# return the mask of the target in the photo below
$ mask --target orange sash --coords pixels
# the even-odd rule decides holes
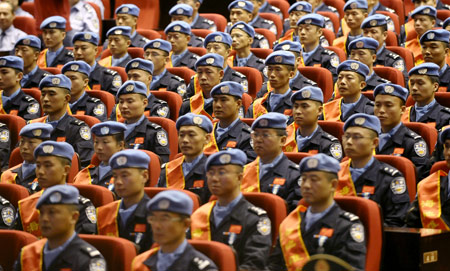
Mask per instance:
[[[43,68],[49,67],[47,66],[46,57],[46,56],[48,49],[44,49],[44,50],[40,52],[38,58],[37,63],[38,67],[42,69]]]
[[[194,82],[194,94],[196,94],[202,92],[203,92],[203,91],[199,83],[198,76],[196,75],[195,74],[193,78]]]
[[[404,40],[408,41],[412,39],[410,38],[416,36],[416,32],[414,26],[414,19],[411,18],[408,22],[404,24],[404,28],[406,36],[406,39]]]
[[[21,270],[40,271],[42,271],[43,261],[43,250],[45,245],[47,241],[47,239],[41,239],[43,240],[36,241],[24,247],[21,252],[20,257]]]
[[[449,226],[445,222],[441,217],[440,183],[440,177],[448,174],[440,170],[439,170],[418,183],[417,187],[418,203],[419,203],[421,219],[423,227],[426,228],[446,230],[450,230]]]
[[[204,99],[203,94],[201,91],[190,98],[190,106],[191,112],[199,115],[203,115],[207,117],[212,121],[213,121],[213,117],[207,113],[204,109]]]
[[[294,121],[292,124],[288,125],[286,129],[287,133],[287,137],[285,145],[283,147],[283,152],[298,152],[298,149],[296,139],[296,132],[299,127],[298,126]]]
[[[18,168],[22,165],[22,163],[20,164],[15,166],[5,171],[1,174],[0,183],[3,183],[16,184],[16,178],[18,174],[11,171]]]
[[[115,237],[119,237],[119,229],[117,219],[120,206],[121,200],[119,200],[97,208],[97,215],[98,221],[97,219],[98,234],[101,235],[111,236]]]
[[[184,161],[185,156],[181,156],[181,157],[171,161],[166,164],[166,184],[167,188],[174,189],[184,189],[185,187],[185,180],[182,168],[182,165]]]
[[[338,173],[338,184],[335,192],[335,196],[357,196],[355,187],[351,176],[350,169],[351,159],[348,159],[348,160],[341,163],[341,169]]]
[[[132,264],[132,271],[151,271],[149,267],[144,264],[144,263],[148,258],[157,253],[160,248],[161,247],[156,247],[138,255],[133,259]]]
[[[235,55],[231,55],[233,56],[229,56],[227,59],[227,63],[229,67],[234,67],[234,63]]]
[[[109,57],[104,58],[99,61],[98,60],[98,64],[100,64],[102,66],[107,67],[111,67],[112,65],[112,56],[107,56]]]
[[[244,173],[240,188],[241,192],[262,192],[260,191],[259,172],[259,163],[260,159],[258,156],[254,161],[244,166]]]
[[[424,62],[421,45],[420,44],[418,36],[416,39],[414,39],[410,40],[405,43],[405,48],[412,52],[414,57],[415,64],[416,66]]]
[[[441,86],[439,87],[437,92],[447,92],[447,87],[446,87]]]
[[[280,225],[279,232],[279,240],[286,266],[288,271],[293,271],[302,270],[303,265],[309,260],[309,254],[303,240],[300,227],[301,223],[301,217],[300,213],[306,211],[306,206],[300,205],[284,219]]]
[[[343,52],[347,52],[346,49],[346,42],[348,37],[346,36],[348,35],[343,35],[345,36],[342,36],[338,38],[337,38],[333,41],[333,45],[331,46],[337,47],[343,50],[345,51]]]
[[[28,123],[46,123],[47,116],[42,117],[38,118],[28,121],[30,122]]]
[[[407,107],[401,118],[401,120],[404,124],[405,123],[411,122],[410,118],[411,110],[412,106],[408,106],[410,107]],[[434,129],[436,129],[436,124],[435,122],[432,122],[428,123],[424,123],[427,125],[433,128]]]
[[[40,191],[24,199],[19,201],[18,206],[21,219],[22,225],[23,230],[34,235],[39,238],[42,238],[42,235],[39,224],[39,213],[35,206],[38,200],[42,194],[44,190]]]
[[[217,124],[217,122],[216,121],[213,125],[213,129],[211,133],[210,134],[210,138],[211,138],[209,143],[205,146],[203,151],[206,153],[211,153],[209,154],[215,153],[219,151],[219,147],[218,147],[214,132],[216,128]]]
[[[90,169],[95,167],[94,165],[90,164],[90,165],[86,167],[79,172],[78,172],[73,181],[74,184],[84,184],[88,185],[92,184],[92,180],[90,172]]]
[[[211,215],[213,207],[214,207],[217,201],[215,200],[205,204],[200,207],[192,214],[191,219],[192,220],[191,225],[191,236],[192,240],[206,240],[210,241],[211,239],[210,214]]]
[[[340,98],[327,103],[326,102],[323,106],[323,112],[324,120],[329,121],[334,121],[341,122],[341,120],[340,118],[342,113],[341,108],[341,104],[342,98]]]
[[[344,18],[342,18],[341,21],[341,31],[343,35],[343,36],[347,36],[349,34],[351,29],[348,26]]]
[[[284,36],[279,39],[278,38],[278,43],[280,43],[287,40],[292,41],[293,41],[294,31],[294,29],[291,29],[286,32],[285,36]]]
[[[253,118],[255,119],[262,115],[266,114],[268,113],[267,109],[263,106],[263,104],[268,98],[270,92],[268,92],[261,98],[256,99],[253,103]],[[268,87],[269,89],[269,84]]]
[[[166,64],[166,68],[171,68],[173,67],[172,58],[171,58],[173,53],[172,50],[169,54],[168,59],[169,57],[169,60]]]
[[[17,115],[18,113],[18,111],[16,110],[12,110],[10,111],[12,112],[8,113],[4,110],[3,105],[2,96],[3,90],[0,90],[0,114],[4,114]]]

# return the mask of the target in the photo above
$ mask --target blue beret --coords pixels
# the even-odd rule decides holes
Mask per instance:
[[[111,35],[120,35],[125,36],[129,38],[131,38],[131,27],[127,26],[116,26],[109,29],[109,31],[107,33],[107,37],[109,37]]]
[[[51,137],[51,133],[53,130],[53,126],[49,124],[45,123],[30,123],[23,127],[20,131],[19,135],[24,137],[33,138],[44,139],[48,139]]]
[[[325,20],[323,16],[322,15],[313,13],[314,14],[308,14],[300,18],[297,22],[297,26],[301,24],[307,24],[319,26],[320,28],[324,28],[325,24]]]
[[[275,51],[273,52],[282,50],[285,51],[289,51],[299,53],[301,53],[302,49],[301,43],[297,41],[298,42],[294,41],[286,40],[274,46],[273,51]]]
[[[341,71],[350,71],[355,72],[361,75],[365,78],[366,78],[369,73],[369,69],[368,66],[358,61],[352,60],[347,60],[343,62],[338,66],[337,71],[338,75]]]
[[[166,52],[169,53],[172,49],[171,43],[165,40],[160,39],[156,39],[148,42],[144,47],[144,51],[148,49],[158,49]]]
[[[254,8],[254,6],[252,2],[250,1],[237,0],[232,2],[228,5],[228,10],[235,9],[242,9],[250,13],[252,13]]]
[[[218,54],[213,53],[209,53],[204,55],[197,60],[195,64],[195,68],[196,70],[198,66],[214,66],[223,69],[223,66],[224,60],[222,56]]]
[[[233,29],[235,29],[236,28],[241,30],[248,34],[250,37],[254,38],[255,34],[255,32],[254,28],[250,25],[241,21],[236,23],[230,28],[229,34],[230,33],[231,33]]]
[[[72,43],[75,43],[76,41],[80,41],[92,43],[92,44],[97,45],[99,44],[99,38],[98,34],[91,32],[78,32],[73,36],[72,41]]]
[[[374,131],[378,134],[382,133],[381,132],[381,127],[380,120],[375,116],[362,113],[356,113],[358,114],[354,114],[345,122],[344,127],[344,131],[348,129],[346,128],[358,126],[359,127],[370,129]]]
[[[349,51],[353,50],[354,49],[368,49],[376,51],[379,45],[378,41],[372,38],[368,37],[360,37],[362,38],[358,38],[352,41],[348,46]]]
[[[448,18],[443,21],[443,25],[442,28],[444,29],[448,26],[450,25],[450,17]]]
[[[129,80],[122,84],[122,85],[117,92],[116,97],[120,97],[120,95],[125,94],[140,94],[145,96],[146,97],[148,96],[147,91],[147,87],[143,82],[137,81]]]
[[[61,29],[65,30],[66,26],[66,20],[64,17],[58,16],[52,16],[47,18],[41,23],[40,27],[41,31],[43,29]]]
[[[31,47],[36,48],[40,50],[41,48],[41,40],[37,37],[33,35],[28,35],[20,39],[16,42],[15,47],[22,45]]]
[[[239,149],[231,148],[229,149],[220,151],[213,154],[209,156],[206,162],[205,167],[205,168],[207,172],[211,165],[212,166],[216,166],[232,164],[235,165],[243,166],[245,165],[247,161],[247,157],[245,153],[241,150]]]
[[[84,61],[71,61],[69,62],[68,62],[62,67],[61,72],[63,74],[69,71],[72,71],[82,73],[88,76],[89,77],[91,70],[91,66]]]
[[[448,44],[450,41],[449,42],[450,36],[450,32],[446,30],[442,29],[437,29],[435,30],[429,30],[422,35],[420,39],[420,44],[423,44],[424,42],[433,41],[438,41],[443,42]]]
[[[213,125],[210,119],[203,115],[200,115],[192,113],[188,113],[178,118],[176,122],[176,127],[179,132],[181,126],[196,126],[201,128],[207,132],[207,133],[211,133],[213,129]]]
[[[0,68],[4,68],[3,67],[16,69],[22,71],[23,71],[23,69],[24,63],[22,58],[15,56],[3,56],[5,57],[0,57]]]
[[[45,141],[38,145],[34,151],[34,157],[36,158],[39,156],[55,156],[63,158],[65,158],[71,161],[74,154],[75,153],[73,147],[69,143],[63,142],[49,141]]]
[[[129,168],[137,168],[148,169],[148,165],[150,162],[150,158],[145,152],[138,150],[130,149],[126,149],[116,153],[110,158],[109,163],[112,169]]]
[[[132,69],[139,69],[147,72],[153,75],[154,65],[152,61],[139,58],[136,58],[131,60],[126,64],[125,70],[127,72]]]
[[[447,139],[450,139],[450,125],[446,126],[444,126],[441,130],[440,134],[439,135],[439,140],[441,144],[444,144]]]
[[[147,204],[147,208],[149,212],[156,211],[162,211],[181,214],[189,216],[192,214],[193,208],[193,202],[191,198],[185,193],[181,191],[177,190],[166,190],[159,193],[150,200]]]
[[[432,76],[439,77],[439,74],[440,68],[437,64],[429,62],[426,62],[414,67],[409,71],[408,75],[410,76],[415,74]]]
[[[344,6],[343,10],[345,11],[349,9],[368,9],[368,5],[366,0],[350,0],[349,2],[348,0]]]
[[[107,121],[99,123],[98,123],[92,126],[91,131],[95,136],[108,136],[117,134],[122,133],[126,130],[126,125],[120,122],[112,121]]]
[[[219,85],[214,86],[210,92],[211,97],[212,96],[217,95],[229,95],[241,98],[244,92],[243,86],[239,83],[232,81],[227,81],[217,84]]]
[[[178,15],[182,15],[190,17],[192,17],[193,12],[193,8],[189,5],[185,4],[177,4],[170,9],[169,14],[171,16]]]
[[[308,13],[311,13],[312,11],[312,5],[309,3],[305,1],[300,1],[298,2],[294,2],[296,3],[292,4],[288,10],[288,14],[289,13],[297,11],[300,11]]]
[[[436,18],[437,14],[437,10],[433,7],[432,6],[424,5],[425,6],[420,6],[413,10],[410,15],[411,18],[414,18],[415,15],[426,15],[431,17]]]
[[[172,22],[166,27],[164,31],[165,33],[166,34],[170,32],[179,32],[188,35],[192,34],[191,33],[191,28],[189,24],[183,21],[176,21]]]
[[[379,85],[375,87],[373,96],[375,97],[379,94],[395,96],[401,99],[402,99],[405,103],[407,99],[409,94],[407,89],[396,84],[389,83],[385,83]]]
[[[72,84],[70,79],[66,76],[62,74],[58,74],[56,75],[50,75],[46,76],[40,81],[39,85],[39,89],[41,89],[41,90],[46,87],[53,87],[64,88],[70,91],[71,89]]]
[[[361,25],[361,29],[375,27],[386,25],[387,25],[388,19],[389,18],[384,15],[380,14],[377,14],[370,16],[365,19],[364,20]]]
[[[312,100],[317,101],[321,103],[323,103],[323,94],[322,90],[319,87],[307,86],[292,94],[291,98],[291,102],[294,103],[294,101],[299,100]]]
[[[36,204],[36,209],[38,209],[43,205],[65,204],[70,205],[79,205],[79,192],[77,188],[71,185],[63,184],[65,185],[56,185],[44,190],[43,194],[41,195]]]
[[[293,52],[280,50],[281,51],[276,51],[272,53],[268,56],[267,57],[265,61],[265,65],[279,65],[277,64],[286,65],[290,65],[295,66],[296,56],[292,53]]]
[[[286,123],[288,119],[286,115],[280,113],[274,112],[269,112],[269,113],[262,115],[253,121],[251,128],[253,130],[260,128],[263,129],[286,129],[287,125]]]
[[[299,165],[300,169],[300,173],[314,171],[321,171],[326,172],[333,173],[337,174],[340,170],[341,169],[339,161],[334,158],[323,153],[320,153],[315,155],[303,158],[300,163]]]
[[[140,10],[136,5],[132,4],[122,4],[122,5],[118,7],[115,11],[115,14],[128,14],[137,17],[139,16]]]
[[[206,47],[209,43],[214,42],[222,43],[226,44],[231,47],[232,43],[232,39],[230,35],[228,33],[220,32],[214,32],[207,35],[204,41],[204,46]]]

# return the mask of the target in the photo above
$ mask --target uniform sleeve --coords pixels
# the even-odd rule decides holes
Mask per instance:
[[[9,130],[8,130],[5,125],[4,127],[0,129],[0,165],[2,170],[5,169],[5,170],[8,168],[10,151],[10,147],[11,143],[10,134]]]
[[[82,125],[75,134],[69,134],[67,135],[73,136],[73,141],[71,143],[74,148],[74,149],[78,154],[80,158],[81,166],[85,167],[89,165],[93,154],[94,153],[93,148],[93,141],[92,141],[90,128],[86,125]]]
[[[194,83],[194,77],[191,77],[191,80],[187,87],[186,92],[186,98],[190,98],[191,97],[195,94]]]
[[[80,215],[76,225],[76,231],[77,233],[86,234],[96,234],[97,228],[97,219],[96,210],[94,206],[90,200],[86,198],[82,197],[80,197],[80,205],[81,203]]]
[[[166,131],[162,128],[155,130],[152,131],[153,135],[151,136],[149,135],[145,137],[148,138],[153,138],[153,142],[151,146],[150,145],[149,150],[154,152],[158,155],[159,155],[161,159],[161,163],[165,163],[169,162],[169,158],[170,152],[169,146],[168,135]],[[150,131],[150,129],[147,130]]]
[[[260,215],[254,224],[246,235],[245,250],[240,252],[242,256],[239,266],[240,269],[257,270],[264,270],[266,264],[267,258],[269,255],[272,242],[271,239],[271,223],[269,218],[265,215]]]
[[[419,207],[417,195],[414,201],[412,202],[410,207],[406,215],[405,219],[405,223],[407,227],[412,228],[422,228],[422,225],[420,215],[420,209]]]
[[[400,227],[404,225],[404,218],[406,214],[409,207],[409,197],[405,179],[401,173],[398,173],[394,176],[386,176],[388,179],[386,194],[382,200],[381,205],[383,211],[384,223],[389,226],[395,226]]]
[[[189,100],[185,100],[185,102],[184,100],[180,109],[179,114],[180,117],[190,112],[190,105]]]
[[[268,260],[268,269],[271,271],[283,271],[287,270],[282,251],[279,238],[277,238],[277,242],[275,247]]]
[[[342,259],[358,270],[365,271],[366,252],[366,248],[364,232],[364,227],[358,220],[357,223],[352,223],[346,232],[342,239],[342,243],[336,247],[341,248],[332,254]]]
[[[165,187],[167,186],[166,181],[166,168],[165,164],[161,167],[161,171],[157,186],[160,187]]]
[[[253,105],[252,103],[249,107],[245,116],[247,118],[253,118]]]

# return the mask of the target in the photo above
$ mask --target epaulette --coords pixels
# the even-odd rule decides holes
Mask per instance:
[[[394,13],[394,15],[396,11],[393,9],[386,7],[386,10],[391,13]]]
[[[332,55],[336,55],[336,53],[334,51],[326,49],[323,50],[325,51],[322,51],[331,56]]]
[[[98,103],[102,101],[101,100],[97,98],[93,97],[89,97],[88,100],[88,102]]]
[[[101,253],[95,248],[91,246],[84,246],[80,249],[87,254],[92,258],[96,257],[101,256]]]
[[[91,202],[90,199],[82,196],[79,196],[78,200],[79,198],[79,200],[82,204],[86,204]]]
[[[271,6],[270,9],[271,9],[275,12],[281,12],[280,9],[274,6]]]
[[[145,41],[147,44],[150,40],[147,38],[142,36],[141,40]]]
[[[43,73],[43,77],[49,76],[52,75],[52,74],[45,72]]]
[[[149,125],[154,129],[161,129],[163,128],[159,125],[155,123],[151,122],[149,122],[148,125]]]
[[[79,126],[86,125],[83,121],[79,120],[74,118],[71,122],[71,124],[75,124]]]
[[[256,62],[261,64],[265,64],[265,61],[263,59],[259,58],[257,58]]]
[[[165,169],[167,163],[163,163],[161,166],[161,169]]]
[[[325,132],[321,135],[326,138],[327,138],[332,141],[339,141],[336,137],[328,133]]]
[[[385,165],[381,165],[381,171],[388,175],[393,177],[399,173],[400,173],[397,169],[393,167],[388,164],[383,164]]]
[[[443,4],[443,8],[444,7],[448,10],[450,10],[450,5],[446,4]]]
[[[170,78],[175,79],[180,82],[184,82],[184,79],[176,75],[172,74],[172,77]]]
[[[359,220],[359,217],[356,215],[349,212],[343,211],[340,214],[340,216],[349,220],[350,221],[354,221]]]
[[[392,57],[390,58],[396,59],[400,57],[399,55],[391,52],[392,53],[388,53],[387,56]]]
[[[446,107],[443,106],[441,110],[441,111],[445,111],[446,113],[450,113],[450,108]]]
[[[264,35],[257,33],[256,32],[254,37],[259,40],[260,40],[265,38]]]
[[[415,140],[422,139],[422,137],[413,131],[411,129],[410,132],[406,133],[406,136],[413,138]]]
[[[374,106],[374,101],[371,100],[367,103],[369,104],[373,106]]]
[[[390,81],[384,78],[379,77],[381,78],[379,78],[381,82],[382,81],[384,83],[390,83]]]
[[[242,129],[244,132],[251,133],[252,130],[251,129],[249,126],[243,126]]]
[[[334,12],[338,10],[336,8],[332,6],[328,6],[328,8]]]
[[[36,100],[32,97],[26,94],[23,96],[23,100],[27,101],[25,102],[31,102]]]
[[[314,86],[318,84],[317,83],[305,77],[305,82],[309,84]]]
[[[270,20],[264,19],[263,18],[263,22],[271,25],[275,23],[274,22]]]
[[[211,262],[207,259],[202,259],[198,257],[194,257],[192,261],[198,268],[200,270],[202,270],[207,267],[211,265]]]
[[[163,104],[167,105],[167,102],[163,100],[159,99],[156,99],[155,102],[163,105]]]
[[[1,204],[4,205],[10,204],[10,202],[6,199],[2,197],[0,197],[1,201]]]
[[[214,25],[214,21],[204,18],[203,22],[204,22],[210,25]]]
[[[297,164],[293,162],[289,164],[289,167],[294,168],[296,170],[298,170],[300,168],[299,164]]]
[[[104,72],[108,74],[114,75],[118,74],[118,72],[110,69],[105,69],[105,71]]]
[[[204,42],[204,38],[202,37],[197,36],[196,38],[202,42],[203,44]]]
[[[183,102],[189,102],[190,100],[190,98],[185,98],[184,97]]]
[[[249,206],[248,210],[258,215],[259,216],[267,214],[267,212],[261,208],[256,206]]]
[[[0,122],[0,127],[4,127],[8,128],[6,124]]]
[[[246,76],[243,74],[235,70],[233,70],[233,74],[241,78],[242,79],[246,79]]]
[[[191,58],[193,58],[197,60],[201,57],[197,56],[199,55],[193,54],[192,53]]]
[[[69,56],[74,57],[74,55],[72,51],[68,50],[66,54]]]

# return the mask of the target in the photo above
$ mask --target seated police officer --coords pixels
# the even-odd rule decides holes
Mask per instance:
[[[194,66],[199,57],[197,54],[191,53],[188,49],[189,43],[191,39],[191,29],[188,23],[181,21],[173,21],[165,28],[164,32],[166,35],[166,40],[172,45],[172,50],[169,55],[169,61],[165,67],[186,67],[195,70]]]
[[[212,271],[218,271],[218,269],[212,260],[197,250],[186,241],[186,232],[189,228],[191,223],[190,217],[193,209],[193,203],[191,198],[183,192],[174,190],[168,190],[158,193],[147,205],[147,209],[149,213],[147,220],[151,226],[154,240],[159,246],[149,250],[135,257],[132,264],[132,271],[145,270],[154,270],[165,271],[169,270]]]
[[[195,63],[196,75],[191,78],[191,83],[194,93],[192,97],[184,100],[179,113],[180,116],[190,112],[197,114],[201,114],[206,116],[212,120],[213,110],[213,99],[210,93],[213,87],[217,85],[221,82],[224,75],[223,66],[224,60],[222,56],[217,54],[210,53],[203,56]]]
[[[429,175],[429,170],[431,167],[429,154],[429,150],[427,144],[422,137],[405,126],[401,121],[401,117],[406,108],[405,105],[408,95],[408,90],[396,84],[381,84],[376,87],[374,91],[375,102],[374,113],[379,119],[381,124],[381,131],[379,143],[376,149],[376,154],[385,154],[389,155],[402,156],[412,161],[416,168],[417,181],[421,180]]]
[[[450,192],[448,172],[442,170],[438,170],[419,182],[417,189],[416,197],[406,215],[406,226],[416,228],[426,228],[448,230],[450,223],[450,211],[449,204]],[[439,141],[443,146],[442,153],[448,167],[450,162],[450,131],[449,127],[444,127],[442,131],[439,135]]]
[[[277,35],[277,28],[274,22],[270,20],[262,18],[259,13],[265,12],[260,10],[260,9],[266,0],[248,0],[248,1],[253,3],[252,20],[248,23],[255,28],[262,28],[270,30],[276,37]]]
[[[369,73],[369,68],[364,64],[360,62],[352,60],[348,60],[343,62],[339,65],[337,70],[338,74],[336,85],[338,93],[342,98],[338,98],[323,105],[323,119],[329,121],[346,121],[351,116],[356,113],[360,113],[373,114],[373,102],[361,93],[366,86],[366,78]]]
[[[154,95],[150,93],[149,87],[152,81],[153,63],[150,61],[139,58],[130,60],[126,65],[125,70],[128,76],[128,80],[139,81],[143,83],[147,86],[147,93],[148,103],[145,109],[145,116],[152,116],[170,118],[170,110],[168,105],[166,101],[158,99]],[[112,111],[109,119],[114,120],[123,121],[121,114],[117,104]]]
[[[125,124],[113,121],[108,121],[96,124],[92,127],[91,132],[95,135],[94,140],[94,151],[100,163],[97,165],[91,164],[80,171],[75,177],[73,181],[74,184],[93,184],[102,186],[107,188],[111,191],[114,191],[114,183],[112,176],[111,168],[109,164],[109,161],[112,155],[124,149],[125,142],[124,141],[124,132],[126,128]]]
[[[74,150],[71,145],[65,142],[45,141],[38,146],[33,153],[36,160],[36,175],[39,185],[44,191],[53,186],[66,184],[67,178],[70,171]],[[43,236],[44,231],[48,229],[41,229],[41,225],[39,219],[39,212],[35,207],[37,202],[42,195],[42,191],[19,201],[18,206],[18,216],[16,220],[16,228],[32,234],[39,238]],[[95,208],[90,200],[82,196],[77,196],[77,202],[79,206],[80,215],[76,217],[75,231],[79,233],[94,234],[96,230],[97,217],[96,216]]]
[[[243,114],[242,96],[244,92],[242,85],[230,81],[228,82],[223,82],[217,85],[211,90],[210,94],[213,100],[213,111],[214,117],[219,121],[214,123],[213,131],[211,134],[211,142],[206,146],[204,151],[209,153],[230,148],[238,148],[249,154],[254,153],[250,141],[250,127],[239,118],[244,115]],[[250,159],[253,160],[255,156],[251,155]]]
[[[217,31],[217,28],[214,22],[214,21],[208,19],[204,17],[199,15],[199,8],[200,8],[203,1],[204,0],[178,0],[177,3],[180,4],[186,4],[190,5],[193,9],[192,21],[190,25],[192,29],[207,29],[213,32]]]
[[[137,252],[141,253],[149,249],[153,242],[151,234],[151,229],[146,220],[148,215],[146,205],[150,199],[144,192],[144,187],[149,177],[148,165],[150,161],[150,157],[145,152],[138,150],[123,150],[114,154],[110,159],[109,164],[111,168],[114,179],[115,193],[122,199],[102,206],[97,209],[98,223],[98,234],[125,238],[134,243]]]
[[[144,58],[152,62],[154,66],[152,77],[152,81],[150,85],[150,90],[165,90],[174,92],[179,94],[183,98],[186,94],[186,84],[183,78],[180,77],[169,72],[166,68],[166,66],[170,59],[169,55],[172,49],[171,44],[167,41],[160,39],[156,39],[148,42],[144,47]]]
[[[367,1],[363,0],[350,0],[345,3],[343,9],[345,14],[344,16],[344,20],[341,20],[341,26],[336,36],[339,37],[334,40],[332,45],[341,49],[348,53],[348,47],[349,43],[355,39],[363,36],[363,31],[361,28],[362,21],[368,16],[368,5]]]
[[[143,149],[151,151],[160,156],[161,162],[168,162],[170,153],[167,132],[160,126],[148,120],[145,114],[145,109],[148,103],[147,92],[147,87],[144,83],[137,81],[127,81],[118,89],[117,98],[119,102],[119,109],[126,125],[125,136],[125,147],[135,149]]]
[[[342,151],[342,147],[338,139],[323,130],[318,124],[318,117],[322,114],[323,108],[323,94],[321,89],[316,87],[305,87],[296,92],[290,97],[293,105],[293,116],[294,122],[287,127],[287,138],[283,150],[287,152],[305,152],[313,154],[324,153],[338,160],[341,160],[343,156]]]
[[[296,69],[296,59],[294,54],[288,51],[275,51],[266,58],[265,64],[267,67],[267,78],[268,76],[267,88],[268,92],[261,98],[257,98],[249,108],[245,117],[257,119],[260,116],[269,112],[274,112],[283,113],[287,115],[292,115],[292,104],[290,98],[292,94],[292,90],[290,87],[290,80],[294,77]]]
[[[251,128],[252,132],[251,137],[254,150],[258,156],[255,160],[244,167],[244,173],[240,188],[242,192],[265,192],[280,196],[286,201],[290,210],[294,209],[300,197],[295,194],[295,185],[300,175],[298,169],[298,165],[289,160],[284,154],[282,149],[286,140],[286,125],[287,117],[281,113],[270,112],[259,117],[254,121]]]
[[[205,165],[207,158],[203,153],[203,149],[211,140],[210,134],[213,130],[213,126],[210,120],[206,116],[188,113],[177,119],[176,126],[178,132],[178,142],[180,151],[183,155],[163,165],[158,183],[158,187],[166,187],[170,189],[185,189],[195,193],[199,196],[202,203],[207,203],[211,195],[208,188],[205,169]]]
[[[338,173],[340,169],[339,162],[333,158],[324,154],[319,154],[302,159],[300,166],[301,176],[299,182],[304,201],[310,206],[299,205],[280,225],[280,235],[275,249],[269,259],[269,270],[302,270],[303,265],[308,261],[310,255],[319,254],[328,254],[336,256],[347,262],[358,270],[364,270],[366,254],[365,237],[364,227],[357,216],[341,209],[333,198],[338,185]]]
[[[36,119],[40,116],[41,112],[39,104],[36,100],[22,91],[20,82],[23,77],[23,70],[24,62],[20,57],[14,56],[6,56],[4,57],[0,57],[0,90],[2,90],[0,104],[0,114],[6,114],[19,116],[26,120]]]
[[[230,149],[212,154],[208,159],[205,167],[207,174],[208,182],[208,186],[212,194],[218,199],[205,204],[195,211],[191,217],[192,221],[191,226],[191,236],[193,240],[208,240],[217,241],[231,246],[237,252],[237,260],[240,270],[264,270],[271,247],[271,222],[267,215],[266,211],[253,205],[245,199],[240,191],[240,187],[243,177],[243,167],[247,160],[245,153],[238,149]]]
[[[38,184],[35,171],[36,167],[36,163],[34,155],[33,156],[34,151],[39,144],[49,139],[53,128],[50,124],[40,123],[33,123],[27,125],[22,128],[19,134],[20,135],[19,146],[20,154],[24,161],[24,162],[17,165],[9,169],[2,173],[0,183],[9,183],[21,185],[28,189],[29,193],[33,194],[41,189]]]
[[[9,168],[10,151],[11,147],[11,139],[9,129],[7,125],[3,123],[0,122],[0,168],[2,172]]]
[[[15,208],[7,199],[0,195],[0,210],[1,216],[0,225],[0,229],[13,229],[15,228],[15,224],[16,210]]]
[[[424,33],[420,39],[420,43],[422,50],[422,54],[425,62],[429,62],[437,64],[440,68],[439,73],[439,81],[440,91],[447,92],[450,87],[450,65],[446,62],[446,58],[449,54],[450,50],[449,44],[450,36],[450,32],[446,30],[442,29],[437,29],[435,30],[430,30]]]
[[[290,34],[292,34],[291,39],[294,37],[297,27],[297,23],[301,17],[308,14],[312,12],[312,8],[311,4],[306,1],[297,1],[291,5],[290,6],[288,10],[288,13],[289,17],[284,19],[283,24],[283,37],[279,40],[281,41],[286,39],[286,35],[288,31],[292,29],[294,31]]]
[[[59,141],[64,141],[68,143],[73,147],[80,157],[81,166],[85,166],[89,165],[93,152],[93,147],[90,129],[88,125],[82,121],[68,114],[67,109],[71,97],[70,93],[71,85],[71,80],[64,75],[60,74],[45,77],[40,83],[39,87],[41,91],[41,102],[43,110],[46,116],[30,121],[31,123],[40,122],[47,123],[53,126],[53,130],[51,134],[51,140]]]
[[[171,16],[171,20],[172,22],[176,21],[180,21],[184,22],[190,26],[191,26],[192,19],[193,9],[190,5],[184,4],[177,4],[171,8],[169,12],[169,16]],[[191,30],[190,33],[190,40],[188,46],[195,47],[203,47],[203,44],[204,38],[196,36]]]
[[[43,21],[40,26],[40,30],[42,30],[42,38],[45,45],[46,49],[40,52],[37,63],[40,68],[53,67],[61,67],[68,62],[73,60],[73,52],[65,48],[63,42],[66,36],[66,19],[60,16],[52,16],[47,18]]]
[[[119,74],[115,71],[104,67],[98,64],[96,60],[96,56],[98,51],[99,36],[97,34],[88,32],[79,32],[74,35],[72,41],[74,45],[74,59],[78,61],[83,60],[91,66],[91,71],[89,77],[89,88],[97,90],[104,90],[109,92],[114,95],[116,94],[117,90],[122,84],[122,80]]]
[[[39,222],[44,239],[35,242],[22,248],[21,252],[14,266],[14,270],[65,270],[82,271],[86,270],[93,271],[102,271],[107,270],[106,262],[101,254],[96,248],[79,237],[75,228],[80,216],[79,203],[79,192],[77,188],[67,185],[56,185],[46,189],[36,204],[36,209],[40,211],[35,213],[39,218]]]
[[[37,62],[41,48],[41,41],[38,37],[31,35],[27,35],[17,41],[14,48],[15,50],[15,55],[23,59],[24,64],[23,71],[23,77],[21,81],[21,86],[24,88],[29,88],[38,87],[39,83],[45,75],[46,76],[51,74],[42,70],[38,67]]]
[[[131,27],[125,26],[115,26],[108,31],[106,36],[108,40],[108,48],[111,52],[111,56],[108,56],[100,60],[98,63],[100,65],[107,68],[112,66],[123,67],[132,59],[128,52],[128,49],[131,43]]]
[[[450,109],[439,104],[435,99],[435,93],[439,87],[439,75],[440,67],[433,63],[423,63],[423,64],[416,66],[409,71],[409,87],[411,96],[415,103],[413,106],[407,107],[402,117],[402,122],[418,122],[425,123],[439,130],[443,127],[449,124],[450,118]]]
[[[403,226],[403,220],[409,205],[409,197],[405,179],[400,171],[388,164],[378,161],[374,156],[374,152],[379,142],[379,135],[381,132],[381,127],[379,119],[375,116],[360,113],[352,115],[345,123],[344,128],[343,145],[344,151],[349,158],[347,161],[341,163],[341,169],[339,173],[339,181],[335,195],[342,196],[361,196],[365,198],[373,200],[381,206],[384,219],[384,224],[390,226]]]
[[[103,102],[99,98],[91,97],[85,90],[90,87],[88,86],[89,80],[89,76],[91,71],[91,67],[86,62],[82,61],[71,61],[64,65],[61,70],[61,73],[68,77],[71,81],[71,88],[70,92],[71,98],[69,104],[70,114],[77,115],[86,115],[95,117],[101,121],[106,121],[107,117],[107,111],[106,107]]]
[[[285,51],[293,53],[295,57],[295,67],[298,67],[302,65],[302,46],[299,42],[295,41],[286,40],[274,46],[273,51]],[[292,90],[298,90],[304,87],[309,86],[317,86],[317,83],[309,79],[302,75],[298,69],[294,69],[294,76],[289,81],[289,85]],[[271,86],[270,82],[267,81],[263,83],[261,88],[255,97],[259,98],[263,97],[266,93],[272,91],[273,87]],[[268,67],[267,65],[263,71],[263,75],[267,77],[268,73]]]
[[[353,60],[358,61],[364,64],[369,68],[369,72],[366,77],[366,87],[362,91],[374,90],[377,85],[385,83],[389,83],[389,81],[385,79],[378,76],[373,70],[374,64],[376,60],[377,54],[377,49],[379,46],[378,42],[374,39],[366,37],[362,37],[355,39],[349,43],[348,47],[349,55],[349,59]]]

